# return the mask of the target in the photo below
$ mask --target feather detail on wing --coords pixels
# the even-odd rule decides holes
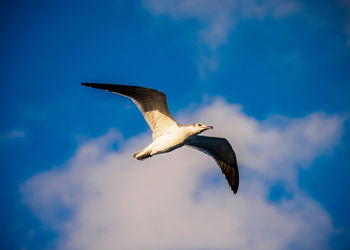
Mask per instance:
[[[220,168],[222,172],[225,176],[230,186],[234,193],[238,193],[237,192],[239,185],[239,175],[237,162],[235,154],[233,149],[229,142],[224,138],[201,136],[198,135],[190,142],[185,145],[192,147],[205,153],[209,155],[214,158]]]
[[[167,131],[170,127],[178,125],[174,118],[170,114],[167,103],[167,98],[165,94],[159,91],[152,89],[142,87],[134,86],[120,85],[110,84],[88,83],[82,83],[82,85],[95,88],[102,89],[128,97],[136,104],[142,113],[146,121],[150,127],[153,132],[153,140],[162,135]]]

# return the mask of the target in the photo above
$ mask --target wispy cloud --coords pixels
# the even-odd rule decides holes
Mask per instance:
[[[231,32],[239,22],[249,19],[263,19],[268,16],[277,19],[290,15],[296,12],[301,6],[294,1],[290,0],[268,0],[264,1],[252,0],[224,0],[220,1],[202,0],[167,0],[163,1],[155,0],[144,0],[144,6],[153,14],[157,16],[162,15],[167,16],[176,21],[181,20],[195,20],[199,23],[200,27],[196,32],[197,36],[197,43],[200,53],[198,60],[199,70],[202,76],[204,75],[207,70],[214,71],[218,68],[219,48],[228,42],[229,36]]]
[[[239,106],[229,104],[219,98],[210,104],[192,113],[196,121],[202,121],[214,126],[213,134],[227,137],[233,145],[237,153],[241,174],[241,184],[238,195],[234,196],[213,160],[201,153],[189,148],[184,148],[139,162],[132,158],[132,153],[145,146],[150,142],[150,135],[142,134],[124,142],[119,151],[108,150],[110,145],[119,135],[112,131],[100,138],[83,145],[64,167],[41,173],[28,180],[22,187],[24,201],[38,218],[58,232],[61,236],[58,247],[62,249],[252,249],[327,249],[329,238],[334,229],[329,214],[299,187],[296,179],[298,167],[306,167],[316,158],[325,152],[331,150],[341,136],[344,120],[341,116],[313,113],[303,118],[293,119],[280,116],[275,116],[261,122],[245,114]],[[271,186],[278,182],[284,184],[288,194],[275,201],[268,199]],[[189,119],[184,113],[179,119],[184,121]],[[68,216],[61,217],[64,210]]]
[[[0,141],[10,139],[21,138],[25,137],[25,132],[22,130],[12,130],[9,132],[5,132],[7,133],[0,134]]]

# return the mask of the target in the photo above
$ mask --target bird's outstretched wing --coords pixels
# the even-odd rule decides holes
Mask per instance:
[[[213,157],[221,169],[222,172],[225,176],[230,186],[234,193],[237,193],[238,188],[239,184],[239,175],[237,162],[235,154],[229,142],[224,138],[201,136],[197,135],[193,140],[185,145],[192,147],[201,151]]]
[[[167,98],[165,94],[159,91],[152,89],[141,87],[136,86],[118,85],[113,84],[91,83],[82,83],[82,85],[90,87],[99,89],[103,89],[109,91],[131,98],[134,103],[138,106],[148,124],[153,132],[153,140],[158,137],[162,135],[170,127],[178,125],[174,118],[170,114],[167,103]]]

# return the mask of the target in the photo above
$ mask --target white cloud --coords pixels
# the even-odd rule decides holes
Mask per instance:
[[[25,137],[25,132],[21,130],[11,130],[11,131],[6,133],[0,134],[0,141],[8,139],[22,138]]]
[[[298,167],[306,167],[318,156],[332,149],[342,132],[343,118],[315,112],[303,118],[293,119],[279,116],[275,116],[261,122],[245,114],[239,106],[229,104],[219,98],[191,114],[194,119],[214,126],[213,134],[227,137],[237,152],[241,176],[241,185],[236,197],[231,191],[215,163],[205,155],[190,148],[181,148],[170,153],[153,157],[142,162],[133,159],[131,154],[151,142],[150,135],[142,134],[124,142],[118,151],[112,151],[108,145],[120,137],[117,132],[113,131],[80,147],[77,152],[65,166],[36,175],[24,183],[22,187],[24,201],[38,218],[60,234],[59,249],[264,249],[327,249],[330,235],[334,230],[330,216],[319,204],[298,187],[298,183],[296,179]],[[277,182],[285,183],[289,196],[275,201],[269,200],[268,196],[271,185]],[[188,121],[185,111],[178,120]],[[70,211],[66,216],[62,216],[63,211]]]
[[[206,70],[216,71],[218,64],[218,60],[220,56],[218,51],[221,46],[227,43],[230,33],[234,29],[236,24],[247,19],[263,19],[270,15],[273,18],[278,19],[295,13],[301,7],[295,1],[289,0],[267,0],[263,1],[255,0],[223,0],[219,1],[203,0],[166,0],[162,1],[156,0],[144,0],[144,6],[153,14],[157,16],[168,16],[174,20],[195,20],[199,23],[200,27],[197,33],[197,44],[200,49],[200,55],[198,59],[200,72],[203,76]]]

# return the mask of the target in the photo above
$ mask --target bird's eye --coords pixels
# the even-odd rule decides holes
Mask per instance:
[[[198,126],[202,126],[202,124],[200,123],[198,123]]]

